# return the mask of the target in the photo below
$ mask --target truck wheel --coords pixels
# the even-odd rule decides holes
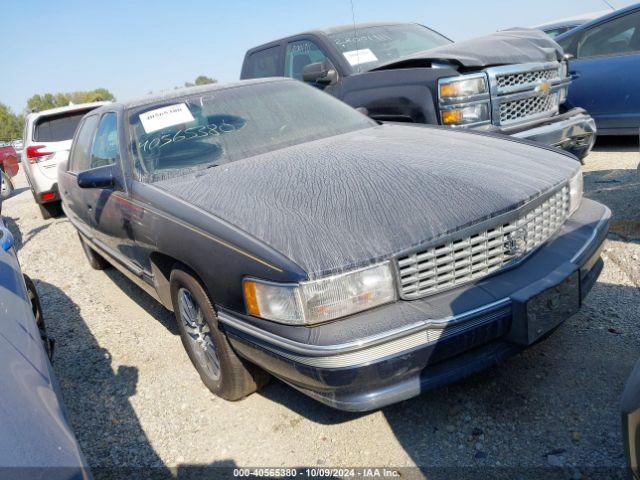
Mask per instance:
[[[51,202],[53,203],[39,204],[40,211],[43,218],[44,219],[56,218],[61,216],[63,212],[62,211],[61,202]]]
[[[85,241],[80,234],[78,234],[83,250],[86,256],[91,267],[96,270],[103,270],[109,267],[110,265],[105,259],[88,245]]]
[[[0,196],[2,199],[6,199],[10,197],[14,190],[14,186],[11,179],[4,171],[0,170],[0,174],[2,177],[2,186],[0,192]]]
[[[172,271],[170,278],[171,297],[182,342],[192,362],[205,385],[216,395],[227,400],[234,401],[241,399],[254,392],[268,382],[269,375],[257,367],[247,363],[238,357],[231,347],[226,336],[218,327],[218,319],[210,299],[199,281],[185,269],[177,268]]]

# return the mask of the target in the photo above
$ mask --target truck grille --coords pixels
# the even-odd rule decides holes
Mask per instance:
[[[499,75],[496,76],[497,83],[500,88],[504,88],[520,86],[537,83],[543,81],[549,81],[559,79],[559,72],[557,67],[554,68],[537,70],[533,71],[514,73]]]
[[[529,117],[553,111],[558,108],[558,92],[553,94],[531,97],[514,101],[508,101],[500,104],[500,123],[503,125]]]
[[[567,78],[563,78],[563,68],[559,62],[541,63],[503,66],[490,68],[486,70],[489,80],[489,85],[491,94],[492,116],[493,123],[499,126],[512,125],[543,117],[555,115],[559,109],[561,91],[565,91]]]
[[[536,207],[523,210],[517,218],[489,229],[484,229],[472,235],[458,238],[437,244],[427,249],[397,258],[398,283],[401,298],[408,300],[416,299],[468,283],[486,276],[518,260],[547,241],[561,226],[567,219],[569,212],[569,187],[565,186]]]

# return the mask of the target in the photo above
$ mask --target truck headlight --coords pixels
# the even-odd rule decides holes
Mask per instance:
[[[583,175],[581,169],[579,169],[569,182],[570,196],[570,205],[569,214],[572,215],[579,207],[581,203],[583,196]]]
[[[243,290],[247,311],[250,315],[292,325],[311,325],[346,316],[397,300],[397,298],[390,261],[373,266],[298,284],[280,284],[254,279],[244,279]]]
[[[441,110],[441,118],[443,125],[465,125],[491,121],[491,120],[488,102],[446,110]]]
[[[488,93],[488,85],[486,75],[480,74],[481,75],[456,77],[440,79],[439,82],[439,97],[442,99],[463,99],[467,97],[471,97]]]
[[[440,79],[438,83],[438,99],[440,110],[440,117],[443,125],[454,126],[477,125],[491,122],[490,99],[488,81],[485,72],[477,74],[465,75]]]

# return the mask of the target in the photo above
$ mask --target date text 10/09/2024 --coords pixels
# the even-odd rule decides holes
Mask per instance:
[[[233,477],[258,477],[281,478],[293,478],[297,477],[306,478],[399,478],[401,473],[397,470],[385,468],[308,468],[301,469],[286,468],[242,468],[233,470]]]

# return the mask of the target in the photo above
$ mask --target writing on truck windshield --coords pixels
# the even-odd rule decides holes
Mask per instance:
[[[412,24],[396,25],[367,27],[333,33],[328,35],[350,65],[358,72],[367,71],[386,63],[392,62],[406,56],[447,44],[452,43],[447,38],[423,26]]]
[[[373,126],[375,122],[332,97],[301,83],[288,81],[249,85],[209,91],[203,94],[183,97],[173,101],[149,105],[129,113],[130,145],[138,175],[144,182],[154,182],[208,168],[298,144]]]

